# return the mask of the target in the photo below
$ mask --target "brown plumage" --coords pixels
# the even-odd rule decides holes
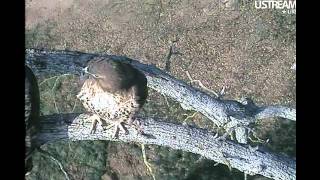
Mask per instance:
[[[126,131],[122,124],[126,123],[130,125],[134,122],[135,116],[146,101],[147,95],[147,80],[143,73],[136,69],[131,65],[123,62],[115,61],[105,57],[98,57],[100,58],[95,58],[89,61],[87,66],[85,69],[88,76],[83,85],[80,92],[77,96],[81,101],[86,109],[94,115],[92,116],[93,122],[92,132],[93,130],[94,132],[97,120],[103,124],[103,121],[112,124],[107,127],[117,126],[114,135],[115,137],[119,128]]]

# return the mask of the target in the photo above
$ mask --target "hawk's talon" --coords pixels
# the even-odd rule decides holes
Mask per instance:
[[[120,129],[124,132],[125,132],[126,135],[129,134],[128,130],[126,130],[122,124],[122,122],[119,122],[118,127]]]
[[[104,127],[103,126],[104,131],[105,131],[114,127],[115,129],[114,134],[113,132],[112,138],[117,138],[119,131],[119,130],[123,131],[125,135],[128,135],[129,133],[128,131],[122,123],[124,122],[120,121],[117,121],[115,122],[111,122],[108,126]]]
[[[134,122],[134,126],[136,130],[138,133],[138,134],[143,135],[144,135],[143,127],[142,126],[140,121],[139,120],[135,120]]]

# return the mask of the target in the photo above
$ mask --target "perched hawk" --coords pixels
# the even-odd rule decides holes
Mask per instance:
[[[136,114],[146,101],[147,95],[147,80],[143,73],[136,69],[131,65],[127,63],[112,60],[106,57],[98,57],[89,61],[87,66],[84,69],[88,77],[85,81],[77,97],[82,103],[86,110],[87,110],[92,114],[91,118],[93,122],[92,125],[91,134],[95,131],[98,120],[104,126],[106,121],[109,125],[104,129],[108,129],[111,127],[116,127],[113,136],[114,138],[120,129],[126,133],[128,131],[124,128],[124,124],[132,125],[134,123],[137,127],[140,133],[139,122],[134,120]]]

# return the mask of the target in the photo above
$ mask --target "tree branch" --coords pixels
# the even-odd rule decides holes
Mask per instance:
[[[112,131],[103,132],[102,128],[98,126],[95,134],[90,134],[91,122],[86,121],[89,115],[81,114],[58,114],[41,117],[41,126],[37,141],[40,145],[51,141],[67,139],[75,141],[80,140],[108,140],[115,141],[134,142],[146,144],[154,144],[173,148],[202,155],[207,158],[240,170],[248,174],[258,174],[275,179],[295,179],[295,172],[296,164],[295,160],[265,152],[258,150],[254,150],[246,145],[240,145],[230,141],[226,140],[217,139],[216,136],[202,129],[164,122],[160,119],[144,118],[140,118],[144,130],[145,136],[136,133],[134,129],[127,127],[130,135],[124,135],[120,133],[118,139],[112,139]],[[267,107],[258,107],[252,101],[246,102],[241,102],[230,100],[223,100],[214,98],[203,92],[189,86],[185,83],[176,79],[168,74],[153,66],[142,64],[137,61],[120,56],[102,55],[113,59],[126,61],[131,63],[145,74],[148,80],[148,86],[165,95],[169,96],[179,102],[186,109],[194,110],[200,112],[206,116],[219,126],[226,125],[229,129],[240,124],[244,127],[237,128],[238,135],[245,135],[243,128],[258,119],[268,117],[278,116],[295,120],[295,110],[289,108],[273,106]],[[90,59],[99,55],[65,51],[47,51],[43,50],[27,49],[26,54],[27,63],[38,77],[50,75],[73,74],[80,75],[82,69]],[[243,142],[244,137],[237,139]]]
[[[295,121],[296,117],[295,109],[279,106],[274,106],[258,107],[253,102],[249,103],[243,103],[233,100],[224,100],[212,97],[206,93],[198,89],[194,88],[183,82],[175,78],[163,71],[152,65],[147,65],[123,56],[93,54],[70,51],[51,51],[31,49],[26,49],[26,61],[38,76],[43,76],[49,73],[52,74],[63,74],[70,73],[80,75],[82,67],[85,67],[87,61],[94,57],[99,56],[109,57],[114,60],[125,61],[130,63],[145,74],[147,78],[149,87],[161,93],[162,94],[170,97],[181,104],[182,108],[199,112],[208,118],[219,127],[224,127],[228,131],[232,128],[235,132],[238,142],[246,144],[248,135],[247,134],[246,128],[249,124],[254,122],[258,119],[269,117],[281,117]]]
[[[220,140],[213,134],[203,129],[175,124],[166,122],[160,119],[146,118],[137,118],[141,123],[145,135],[138,134],[134,127],[125,126],[130,134],[126,135],[121,132],[116,140],[112,138],[114,128],[104,131],[100,125],[97,126],[97,130],[94,134],[90,134],[91,126],[91,122],[87,120],[90,115],[84,114],[57,114],[42,117],[41,121],[42,126],[38,136],[38,141],[42,144],[51,141],[67,139],[74,141],[85,140],[104,140],[141,143],[146,144],[152,144],[162,146],[166,146],[175,149],[195,153],[219,163],[226,164],[241,171],[251,175],[258,174],[275,179],[295,179],[296,162],[294,160],[258,150],[253,150],[247,145],[240,145],[228,140]]]
[[[280,106],[267,106],[265,107],[261,107],[260,106],[259,111],[255,116],[256,119],[261,119],[273,117],[279,117],[289,119],[295,121],[296,121],[296,110],[292,108]]]

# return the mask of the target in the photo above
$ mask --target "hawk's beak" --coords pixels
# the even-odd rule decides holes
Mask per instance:
[[[100,78],[100,77],[96,75],[89,72],[88,71],[88,67],[84,67],[86,68],[83,68],[83,72],[86,74],[88,74],[94,77],[95,78]]]
[[[89,74],[88,69],[88,67],[86,67],[82,69],[83,72],[87,74]]]

